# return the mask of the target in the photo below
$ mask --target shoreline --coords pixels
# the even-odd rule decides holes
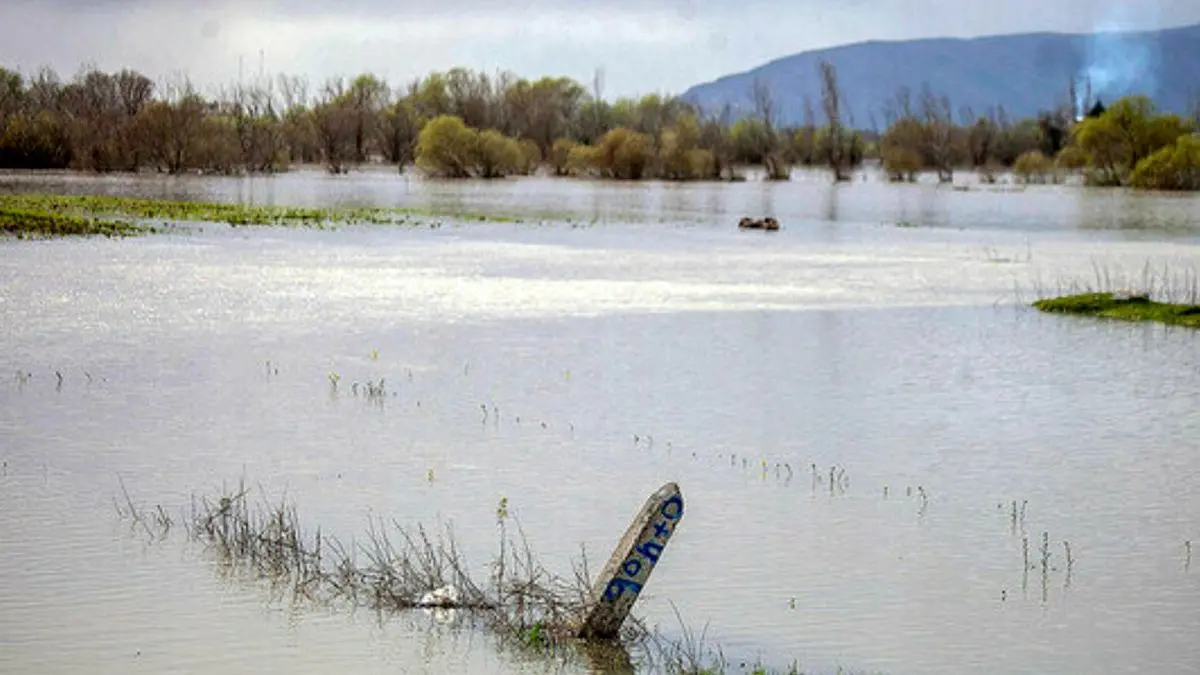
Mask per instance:
[[[95,179],[268,179],[291,175],[319,176],[333,180],[361,177],[398,179],[408,181],[448,184],[481,185],[535,179],[590,184],[610,184],[717,185],[751,183],[786,184],[804,176],[826,176],[830,185],[872,183],[906,186],[921,185],[960,190],[964,188],[1001,191],[1019,191],[1031,187],[1097,187],[1085,185],[1082,172],[1074,170],[1059,170],[1059,180],[1040,183],[1026,183],[1011,169],[998,172],[981,172],[970,166],[958,167],[952,182],[940,182],[935,170],[922,170],[914,173],[913,181],[892,181],[878,159],[868,159],[848,173],[850,181],[834,181],[828,166],[798,164],[789,168],[789,178],[770,179],[765,166],[760,164],[739,164],[731,167],[737,178],[699,178],[673,179],[651,176],[634,179],[611,178],[587,175],[556,175],[551,167],[544,166],[527,174],[515,174],[488,178],[475,176],[459,178],[425,175],[416,164],[406,165],[403,170],[385,161],[373,160],[350,166],[343,173],[333,174],[321,163],[298,163],[270,172],[244,171],[231,172],[195,171],[173,173],[144,169],[133,171],[109,171],[99,172],[74,168],[0,168],[0,182],[6,177],[35,178],[53,177]],[[1120,190],[1123,186],[1109,186],[1103,189]]]

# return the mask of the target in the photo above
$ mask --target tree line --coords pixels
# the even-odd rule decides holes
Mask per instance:
[[[834,180],[846,180],[863,161],[877,158],[890,180],[911,180],[924,171],[950,181],[956,170],[971,169],[990,181],[1000,171],[1013,170],[1024,180],[1052,180],[1066,171],[1084,171],[1090,182],[1190,189],[1197,185],[1194,131],[1200,127],[1200,104],[1193,119],[1157,113],[1147,98],[1124,99],[1080,122],[1075,119],[1074,101],[1029,119],[1009,119],[1001,106],[987,111],[954,110],[948,97],[924,87],[916,95],[904,88],[882,106],[884,130],[858,128],[848,116],[835,66],[823,61],[814,74],[821,84],[820,101],[805,101],[800,124],[781,124],[770,87],[756,79],[748,93],[753,109],[737,114],[731,106],[707,111],[676,96],[656,94],[606,101],[600,72],[588,86],[566,77],[523,79],[506,72],[493,75],[457,67],[395,86],[371,74],[331,79],[314,88],[301,76],[256,77],[204,96],[184,78],[158,84],[132,69],[109,73],[87,67],[67,82],[47,68],[27,77],[0,67],[0,168],[232,173],[276,173],[296,164],[322,164],[335,174],[372,160],[403,168],[415,164],[431,176],[488,178],[546,170],[555,174],[618,179],[737,180],[744,165],[760,165],[768,179],[786,180],[794,166],[827,167]],[[1139,173],[1139,163],[1157,158]]]

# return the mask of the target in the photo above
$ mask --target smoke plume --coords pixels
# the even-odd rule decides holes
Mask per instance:
[[[1087,86],[1077,87],[1076,107],[1079,115],[1084,115],[1093,101],[1085,100],[1088,89],[1096,97],[1109,100],[1133,93],[1152,95],[1157,91],[1157,78],[1160,55],[1160,47],[1156,38],[1141,32],[1131,32],[1131,27],[1136,25],[1145,30],[1160,26],[1158,0],[1121,0],[1113,3],[1094,27],[1092,33],[1087,39],[1084,52],[1084,68],[1079,77]]]

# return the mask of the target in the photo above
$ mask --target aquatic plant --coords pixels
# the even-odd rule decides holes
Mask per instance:
[[[130,521],[131,526],[142,529],[151,540],[164,538],[170,533],[174,520],[161,505],[148,509],[137,505],[127,491],[122,479],[118,476],[118,480],[121,490],[121,495],[119,499],[114,497],[114,506],[120,518]]]
[[[422,609],[451,620],[462,617],[499,638],[501,645],[556,657],[582,657],[600,671],[617,670],[632,672],[634,662],[650,671],[677,674],[726,673],[728,665],[720,648],[706,644],[707,627],[697,635],[674,609],[682,635],[670,636],[630,616],[617,642],[584,642],[574,638],[574,628],[590,596],[592,577],[583,551],[566,578],[551,573],[536,559],[519,524],[511,537],[506,524],[513,519],[506,496],[501,498],[496,509],[502,544],[486,580],[477,580],[449,525],[437,534],[422,526],[406,527],[394,520],[370,519],[366,534],[350,547],[319,529],[304,529],[295,506],[284,499],[252,498],[244,481],[211,497],[192,497],[190,510],[179,517],[189,541],[200,544],[231,579],[261,580],[296,601],[329,605],[341,603],[368,607],[381,615]],[[156,541],[164,538],[176,521],[160,506],[148,508],[137,505],[121,483],[121,498],[113,500],[117,513]]]
[[[0,195],[0,233],[5,233],[19,239],[79,236],[123,237],[155,232],[156,228],[151,226],[81,214],[56,212],[39,209],[14,201],[8,196]]]
[[[1200,304],[1200,271],[1193,267],[1177,268],[1165,263],[1160,266],[1154,265],[1148,260],[1134,271],[1091,260],[1091,275],[1068,278],[1061,278],[1049,283],[1039,279],[1033,285],[1032,291],[1033,299],[1037,300],[1060,296],[1108,293],[1136,295],[1143,295],[1160,302],[1180,304]],[[1024,294],[1018,286],[1017,291],[1019,301]]]
[[[1200,327],[1200,273],[1194,268],[1173,269],[1168,264],[1157,268],[1146,261],[1138,273],[1132,274],[1092,261],[1092,279],[1060,280],[1052,286],[1040,282],[1035,285],[1032,306],[1044,312],[1071,314],[1129,321],[1148,321],[1191,327]],[[1023,294],[1018,286],[1015,293],[1022,303]]]
[[[1112,293],[1088,293],[1040,300],[1034,303],[1034,307],[1044,312],[1081,315],[1109,319],[1140,322],[1150,321],[1164,324],[1200,328],[1200,304],[1178,304],[1155,302],[1145,295],[1136,294],[1123,296]]]
[[[1022,500],[1018,510],[1018,501],[1013,499],[1009,511],[1010,533],[1014,535],[1019,531],[1023,533],[1024,531],[1026,512],[1028,504],[1028,500]],[[997,504],[997,510],[1004,511],[1004,505],[1002,502]]]
[[[344,599],[363,603],[379,611],[405,610],[429,605],[427,594],[437,589],[454,588],[454,602],[443,603],[453,609],[479,611],[485,622],[499,629],[521,633],[540,621],[548,635],[563,624],[567,601],[558,586],[563,582],[542,570],[523,541],[507,543],[512,554],[494,562],[502,567],[501,584],[491,587],[475,582],[450,528],[436,535],[421,526],[406,529],[397,522],[372,519],[363,542],[350,549],[318,529],[311,534],[305,532],[295,507],[285,501],[252,503],[245,483],[214,498],[196,497],[184,525],[191,540],[201,543],[225,566],[253,576],[286,583],[302,598],[327,600]],[[130,504],[117,510],[124,517],[143,521],[143,512]]]
[[[673,672],[693,674],[710,673],[723,673],[728,666],[727,660],[719,647],[713,647],[707,644],[708,623],[704,626],[698,635],[694,629],[686,625],[677,607],[672,602],[672,610],[681,627],[681,637],[670,644],[663,645],[662,664]]]
[[[20,236],[58,236],[87,235],[124,236],[157,232],[160,228],[148,223],[223,223],[232,226],[299,226],[320,228],[345,224],[383,224],[417,226],[442,224],[427,219],[436,216],[446,216],[475,221],[512,221],[504,215],[461,212],[439,213],[414,209],[363,207],[311,208],[291,206],[268,206],[190,201],[177,201],[106,195],[63,195],[32,193],[0,195],[0,230]]]
[[[1066,567],[1065,572],[1064,588],[1069,588],[1075,561],[1069,541],[1064,540],[1062,543],[1064,548],[1065,562]]]

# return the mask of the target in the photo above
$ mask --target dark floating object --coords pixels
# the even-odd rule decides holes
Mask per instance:
[[[738,224],[739,229],[760,229],[770,231],[776,231],[780,229],[780,225],[776,219],[772,217],[768,217],[760,219],[754,219],[747,217],[743,217]]]

